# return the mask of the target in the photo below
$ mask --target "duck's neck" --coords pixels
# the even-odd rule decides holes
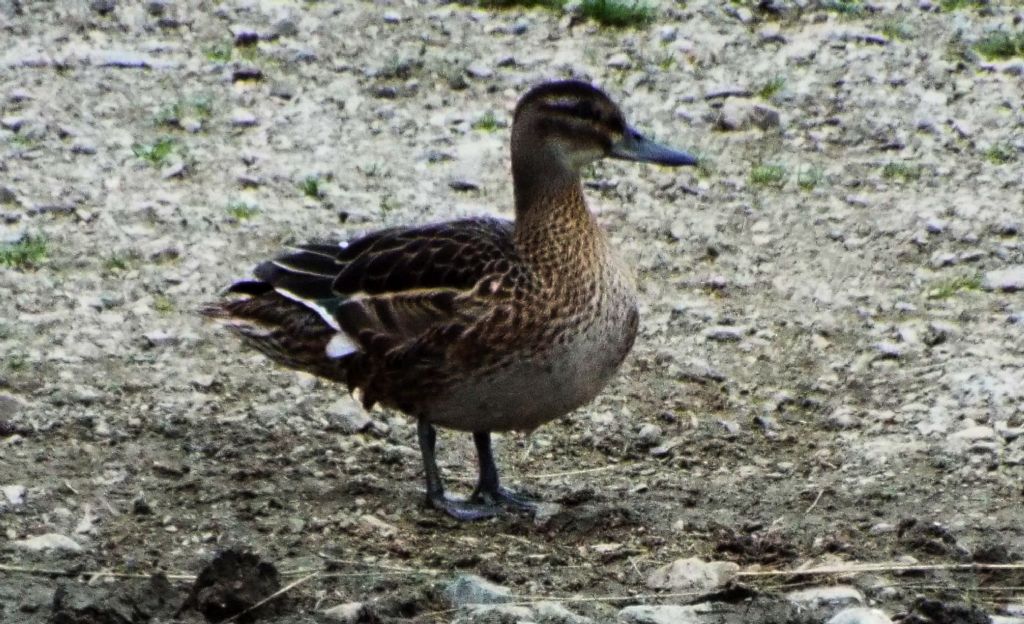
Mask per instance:
[[[586,205],[579,174],[554,153],[545,154],[543,149],[529,153],[525,158],[514,151],[512,167],[516,210],[515,236],[517,248],[524,260],[538,268],[554,269],[567,274],[577,274],[577,267],[597,260],[604,248],[604,234]]]

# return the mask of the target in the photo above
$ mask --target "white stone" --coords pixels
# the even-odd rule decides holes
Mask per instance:
[[[11,544],[16,548],[31,551],[62,550],[72,552],[83,552],[83,547],[72,539],[64,535],[55,533],[50,533],[15,541]]]
[[[470,605],[491,604],[497,604],[507,602],[511,599],[511,592],[508,588],[492,583],[477,575],[462,575],[450,583],[444,590],[445,595],[453,606],[458,607]]]
[[[528,607],[520,605],[481,605],[473,608],[467,617],[454,620],[452,624],[473,624],[477,622],[515,622],[525,624],[531,624],[536,621],[532,610]]]
[[[473,78],[482,79],[490,78],[494,75],[494,71],[490,67],[479,61],[474,61],[467,66],[466,73]]]
[[[864,603],[865,599],[862,593],[853,586],[844,585],[814,587],[790,592],[785,596],[793,602],[813,608],[823,606],[830,606],[835,607],[851,605],[860,605]]]
[[[855,607],[842,610],[829,620],[826,624],[892,624],[892,620],[883,612],[877,609],[873,609],[862,607]]]
[[[724,585],[734,578],[739,569],[737,563],[721,561],[706,562],[698,558],[679,559],[657,569],[649,575],[646,582],[651,589],[670,589],[680,591],[701,591],[708,592]]]
[[[231,115],[231,123],[236,126],[241,127],[249,127],[257,125],[258,120],[255,114],[245,109],[235,109]]]
[[[974,444],[983,441],[988,441],[995,440],[996,436],[996,432],[994,428],[983,425],[974,425],[960,430],[950,434],[947,438],[947,445],[950,451],[955,452],[962,452],[968,449]]]
[[[13,506],[17,506],[23,504],[25,495],[27,490],[25,486],[15,484],[17,485],[7,485],[0,488],[8,502]]]
[[[336,427],[348,434],[359,433],[366,430],[372,426],[373,421],[361,407],[351,397],[345,397],[334,402],[325,410],[325,414],[332,426]]]
[[[619,621],[625,624],[697,624],[706,621],[705,616],[712,612],[712,606],[706,603],[691,606],[669,605],[636,605],[626,607],[619,611],[618,616]]]
[[[538,618],[541,622],[556,624],[594,624],[592,619],[575,613],[566,608],[561,603],[546,601],[535,604],[535,611]]]
[[[618,69],[622,70],[630,68],[632,64],[627,54],[621,52],[613,54],[609,57],[606,63],[607,66],[614,69]]]
[[[986,272],[984,276],[982,286],[987,290],[993,290],[1011,292],[1024,290],[1024,265],[1018,265]]]
[[[722,342],[733,342],[742,340],[744,332],[743,328],[731,326],[718,326],[707,329],[705,333],[705,337],[710,340]]]
[[[365,607],[364,603],[358,602],[348,602],[327,609],[322,612],[323,616],[330,621],[345,624],[356,624],[362,620],[365,612]]]

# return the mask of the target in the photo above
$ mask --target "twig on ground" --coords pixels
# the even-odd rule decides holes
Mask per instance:
[[[817,505],[823,495],[825,490],[821,489],[818,493],[816,497],[809,507],[804,512],[805,515],[811,512]]]
[[[255,610],[302,584],[310,580],[315,577],[319,576],[319,572],[315,572],[296,580],[270,595],[261,600],[244,610],[222,621],[223,623],[235,621],[242,616]]]

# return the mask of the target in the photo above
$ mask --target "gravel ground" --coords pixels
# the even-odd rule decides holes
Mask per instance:
[[[278,599],[244,617],[264,622],[826,622],[837,624],[1024,622],[1022,569],[860,570],[849,567],[873,562],[895,566],[1021,563],[1024,545],[1024,43],[1004,61],[978,53],[994,31],[1023,32],[1020,2],[848,2],[666,2],[639,28],[609,29],[566,9],[487,10],[427,0],[364,2],[253,1],[39,2],[0,3],[0,590],[0,619],[7,623],[201,621],[230,579],[257,598],[290,586]],[[201,321],[195,310],[231,280],[288,242],[484,213],[512,216],[507,129],[516,97],[540,80],[568,75],[589,80],[611,92],[636,126],[664,142],[701,153],[706,166],[684,172],[605,161],[586,173],[589,199],[621,251],[638,267],[642,302],[641,334],[620,375],[595,403],[530,435],[497,438],[506,478],[561,507],[535,520],[513,516],[462,526],[424,508],[414,427],[402,416],[378,409],[365,418],[340,388],[273,367]],[[741,577],[710,598],[654,582],[652,571],[687,556],[736,563]],[[474,478],[472,445],[465,435],[442,434],[442,468],[465,490]],[[801,567],[848,568],[831,574],[756,576],[758,572]]]

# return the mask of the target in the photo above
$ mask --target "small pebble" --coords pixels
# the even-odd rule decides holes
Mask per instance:
[[[231,113],[231,124],[238,127],[249,127],[257,125],[258,120],[255,114],[248,110],[244,109],[236,109]]]

